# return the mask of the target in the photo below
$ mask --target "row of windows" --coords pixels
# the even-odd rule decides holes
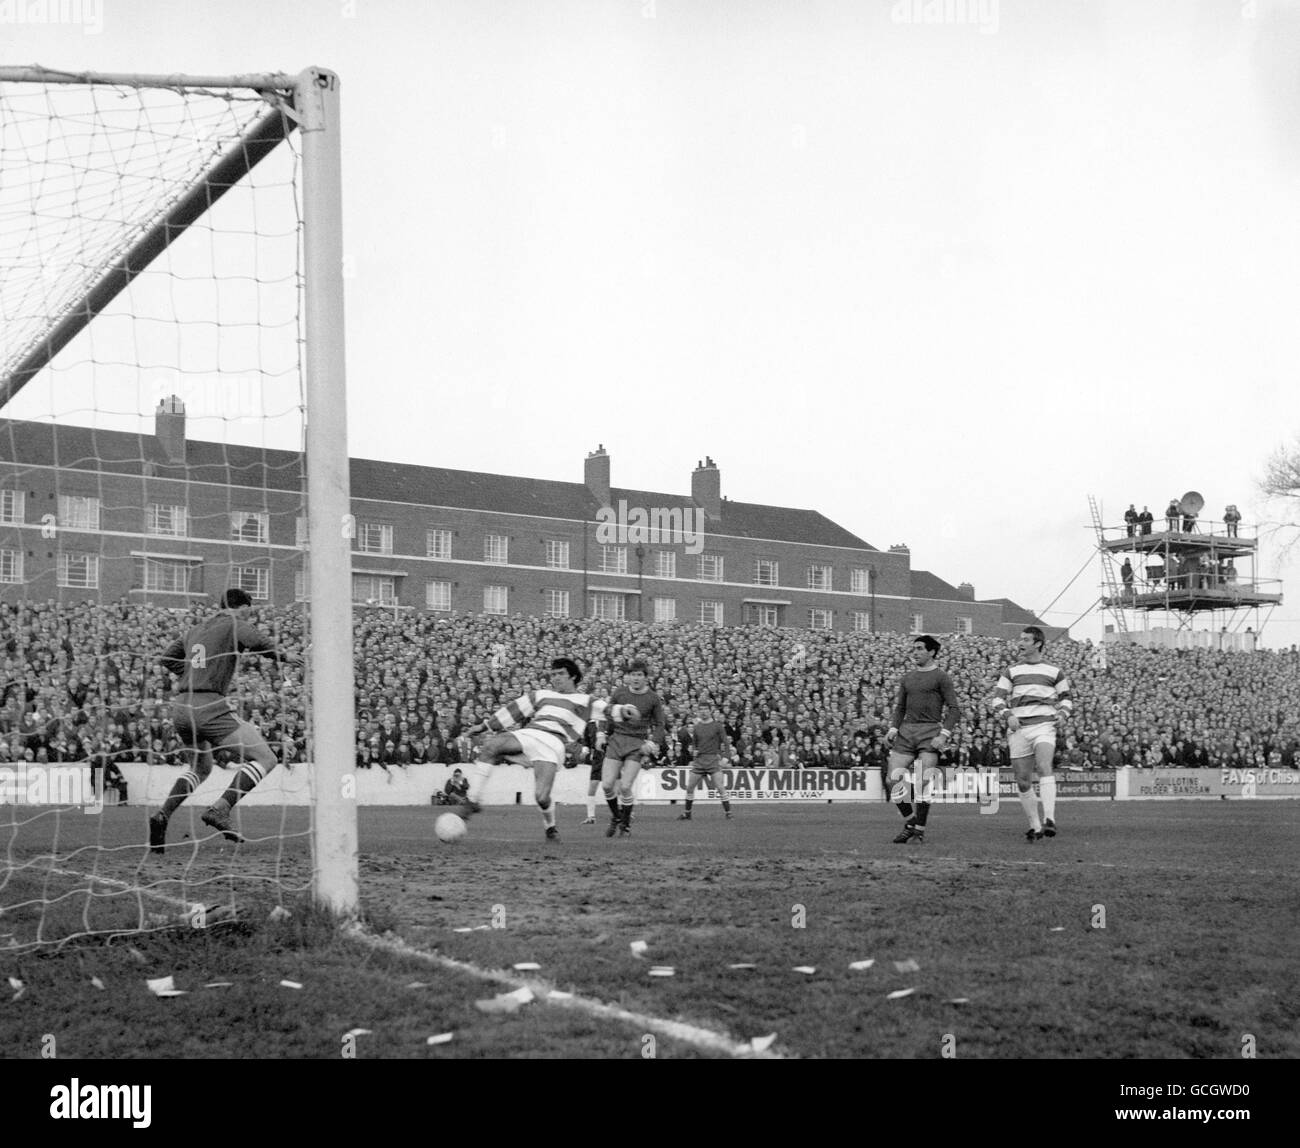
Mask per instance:
[[[170,561],[146,558],[137,560],[137,586],[152,593],[199,593],[200,563],[187,561]],[[60,588],[99,589],[100,556],[60,551],[57,566],[57,583]],[[358,603],[393,607],[398,604],[396,577],[386,575],[353,574],[353,600]],[[238,566],[231,569],[229,584],[245,589],[254,600],[265,601],[270,599],[270,569],[264,566]],[[590,592],[587,615],[598,619],[622,621],[627,619],[627,596],[619,593]],[[430,579],[425,586],[425,607],[432,611],[451,611],[452,582]],[[23,582],[23,552],[0,548],[0,583],[19,584]],[[775,605],[745,603],[742,621],[773,627],[781,624],[780,608]],[[503,615],[509,614],[509,587],[489,585],[483,588],[483,613]],[[570,616],[570,591],[550,589],[544,591],[543,616],[565,618]],[[678,620],[676,598],[651,597],[652,621],[661,622]],[[698,604],[697,622],[719,625],[724,623],[724,602],[706,599]],[[808,629],[825,630],[833,629],[833,612],[823,607],[808,610]],[[872,628],[869,611],[851,611],[852,630],[866,633]],[[956,633],[973,634],[973,618],[958,616],[955,627]],[[926,633],[923,613],[914,613],[910,620],[910,633]],[[306,600],[304,572],[295,571],[295,598]]]
[[[188,537],[188,508],[179,505],[149,504],[146,509],[144,531],[151,537]],[[58,525],[72,529],[99,530],[100,499],[62,494],[58,501]],[[270,537],[270,514],[263,511],[232,511],[230,517],[229,540],[243,544],[267,545]],[[356,526],[355,551],[388,556],[394,553],[394,527],[387,523],[361,522]],[[600,546],[596,556],[596,571],[608,574],[628,574],[629,553],[626,546]],[[4,490],[0,492],[0,524],[18,525],[24,523],[24,491]],[[426,532],[426,558],[448,560],[452,558],[453,531],[446,529],[431,529]],[[509,564],[509,536],[489,533],[483,539],[482,561],[491,564]],[[663,550],[650,553],[648,575],[660,579],[678,578],[677,553]],[[704,553],[696,556],[696,576],[699,581],[724,582],[724,556]],[[547,568],[570,569],[570,543],[564,540],[547,540],[544,545],[544,562]],[[805,585],[808,590],[833,590],[833,567],[828,564],[810,564],[805,569]],[[755,585],[771,587],[780,586],[779,562],[772,559],[755,559],[752,580]],[[860,566],[849,571],[849,593],[867,594],[872,591],[873,570]],[[299,517],[296,523],[296,546],[305,547],[308,541],[307,518]]]

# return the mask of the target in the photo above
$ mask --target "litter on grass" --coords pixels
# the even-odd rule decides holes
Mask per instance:
[[[541,969],[540,964],[533,962],[521,962],[516,964],[512,967],[517,971],[536,971]]]
[[[765,1036],[752,1038],[750,1043],[752,1051],[759,1053],[766,1051],[775,1042],[777,1034],[772,1033]]]
[[[853,971],[860,971],[870,969],[875,963],[875,959],[867,959],[849,963],[849,969]]]
[[[888,993],[886,999],[892,1000],[906,997],[912,995],[917,990],[913,987],[898,990]]]
[[[299,990],[304,987],[301,983],[285,979],[283,979],[279,982],[280,986],[292,989]]]
[[[649,975],[655,977],[670,977],[675,976],[675,968],[670,966],[654,966],[649,971]]]
[[[748,963],[738,963],[727,966],[731,970],[753,970],[757,968],[756,964]]]
[[[630,948],[633,955],[639,956],[645,953],[648,948],[648,943],[643,940],[638,940],[630,942]]]
[[[814,975],[817,969],[813,966],[797,966],[792,969],[798,973],[809,975]]]
[[[454,1033],[448,1032],[427,1037],[426,1044],[430,1046],[445,1044],[451,1042],[454,1037]]]
[[[920,967],[914,959],[909,958],[905,960],[893,962],[895,970],[900,973],[914,973],[920,971]]]
[[[345,1038],[372,1034],[372,1030],[364,1028],[354,1028],[344,1034]]]

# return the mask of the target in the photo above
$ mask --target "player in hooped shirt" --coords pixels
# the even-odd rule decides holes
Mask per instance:
[[[239,752],[241,765],[224,795],[201,816],[203,822],[240,844],[244,838],[231,826],[231,808],[277,766],[277,759],[257,728],[235,714],[227,695],[242,652],[257,653],[291,666],[301,666],[302,657],[282,651],[248,621],[252,600],[246,591],[232,587],[222,594],[219,613],[195,626],[169,646],[160,657],[161,665],[180,678],[171,698],[172,719],[190,765],[174,785],[163,807],[149,819],[149,841],[151,852],[163,853],[169,817],[211,772],[214,747]]]
[[[648,685],[648,666],[644,661],[636,660],[629,664],[623,685],[616,687],[611,694],[610,716],[612,721],[612,732],[605,750],[602,784],[612,817],[605,836],[629,836],[634,802],[634,785],[645,758],[658,756],[665,739],[666,721],[662,701]]]
[[[535,801],[541,811],[547,840],[559,840],[555,806],[550,795],[557,770],[563,765],[568,748],[580,742],[589,723],[596,723],[598,750],[604,742],[606,701],[577,691],[583,675],[577,663],[565,657],[551,661],[550,689],[533,689],[466,731],[471,737],[488,730],[494,733],[479,749],[471,767],[468,800],[452,811],[466,818],[480,810],[480,800],[493,767],[509,759],[522,758],[535,772]]]
[[[1073,705],[1068,678],[1060,668],[1043,660],[1045,638],[1042,629],[1027,625],[1017,639],[1021,659],[1001,675],[990,704],[994,714],[1006,714],[1010,755],[1022,804],[1029,822],[1026,840],[1032,842],[1058,834],[1055,821],[1056,779],[1052,773],[1059,721],[1069,716]],[[1039,821],[1038,800],[1033,791],[1033,776],[1036,769],[1039,775],[1039,789],[1043,810],[1043,821]]]

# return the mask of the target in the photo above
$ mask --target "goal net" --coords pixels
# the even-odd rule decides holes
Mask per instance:
[[[312,68],[296,76],[180,77],[69,75],[36,68],[0,68],[0,853],[0,952],[62,945],[82,937],[204,925],[310,898],[341,915],[356,910],[349,499],[344,390],[337,89],[333,74]],[[201,820],[240,775],[249,753],[231,748],[196,761],[170,701],[176,678],[158,661],[163,650],[216,611],[221,594],[236,586],[253,605],[250,622],[301,667],[245,653],[229,686],[231,713],[257,730],[278,763],[230,811],[234,840]],[[149,849],[150,821],[187,773],[201,774],[211,771],[169,814],[163,849]]]

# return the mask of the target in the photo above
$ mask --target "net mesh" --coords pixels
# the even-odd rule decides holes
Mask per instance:
[[[229,754],[171,819],[163,855],[147,850],[148,821],[187,766],[168,702],[173,680],[157,661],[162,650],[213,609],[214,598],[229,586],[242,586],[254,600],[253,624],[290,652],[309,642],[304,561],[306,516],[301,169],[297,138],[290,130],[274,149],[255,144],[260,126],[278,119],[277,96],[246,89],[155,88],[126,84],[0,83],[0,384],[6,387],[0,438],[0,949],[60,945],[87,935],[190,926],[279,903],[311,885],[310,796],[304,757],[311,699],[302,675],[255,657],[243,657],[230,694],[235,711],[259,729],[282,763],[234,811],[248,844],[228,843],[198,819],[230,783],[240,762]],[[257,153],[235,179],[222,163]],[[121,288],[112,299],[96,298],[107,281]]]

